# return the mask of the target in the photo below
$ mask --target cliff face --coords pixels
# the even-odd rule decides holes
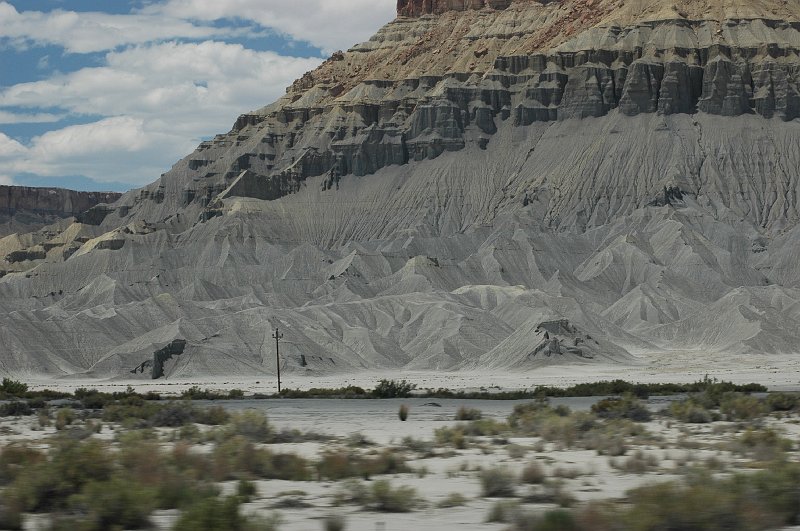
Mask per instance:
[[[42,188],[0,185],[0,237],[13,233],[29,232],[54,222],[60,219],[79,215],[102,203],[110,204],[118,200],[121,194],[109,192],[84,192],[55,188]]]
[[[427,14],[440,14],[451,11],[479,10],[487,7],[494,9],[506,9],[511,4],[511,0],[398,0],[397,7],[397,12],[398,16],[417,17]]]
[[[73,223],[0,239],[0,349],[5,369],[54,374],[81,372],[101,376],[130,374],[167,345],[184,340],[184,354],[164,369],[166,376],[273,372],[275,363],[263,330],[279,325],[287,333],[286,369],[311,373],[375,368],[454,369],[489,367],[523,369],[554,363],[629,363],[631,350],[662,364],[668,350],[743,356],[796,354],[800,338],[800,227],[800,0],[562,0],[555,2],[410,0],[397,3],[399,16],[368,41],[339,53],[295,82],[278,102],[240,116],[230,131],[204,143],[151,185],[126,193],[110,207],[96,206]]]
[[[60,217],[67,217],[82,213],[101,203],[114,203],[122,194],[110,192],[84,192],[55,188],[41,188],[0,185],[0,215],[11,216],[18,213],[26,212],[30,213],[52,215]]]
[[[645,144],[607,149],[604,157],[565,151],[560,169],[540,160],[546,172],[528,173],[518,192],[524,194],[546,182],[554,189],[570,191],[551,203],[548,221],[561,227],[584,229],[594,216],[601,221],[649,203],[666,187],[678,187],[690,194],[703,190],[760,225],[778,229],[798,219],[798,205],[792,193],[800,184],[788,157],[774,165],[775,178],[763,175],[763,168],[713,155],[716,131],[705,130],[698,124],[710,117],[760,117],[790,122],[800,116],[798,80],[800,40],[800,3],[732,0],[709,2],[630,0],[621,3],[608,0],[543,2],[520,0],[515,2],[411,0],[398,2],[399,18],[381,29],[372,39],[331,57],[323,66],[299,79],[278,102],[239,117],[231,131],[203,144],[158,182],[126,197],[119,216],[111,216],[108,226],[139,217],[161,219],[182,208],[194,220],[216,215],[224,199],[238,196],[274,200],[298,192],[309,178],[321,179],[320,191],[335,189],[344,175],[371,175],[384,168],[432,159],[473,146],[487,150],[506,131],[518,137],[530,130],[592,118],[644,117],[655,119],[666,130],[698,122],[677,134],[691,142],[689,150],[670,141],[657,148],[666,155],[682,148],[687,155],[675,161],[659,156]],[[602,197],[621,187],[630,190],[608,207],[595,193],[584,194],[577,176],[589,170]],[[714,174],[735,173],[742,184],[742,195],[714,180]],[[608,159],[610,153],[642,147],[646,152],[632,154],[639,166]],[[738,144],[749,144],[740,125],[724,130]],[[777,209],[761,198],[774,196],[781,199]],[[637,170],[641,166],[654,168],[643,178]],[[612,142],[605,133],[599,133],[598,142]],[[354,235],[341,229],[342,242]],[[776,150],[776,157],[786,157],[786,150]],[[467,225],[480,218],[462,219]]]

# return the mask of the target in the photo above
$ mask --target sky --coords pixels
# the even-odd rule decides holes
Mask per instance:
[[[333,52],[365,40],[394,16],[395,0],[0,0],[0,184],[61,187],[83,190],[123,191],[150,183],[194,149],[199,142],[230,130],[237,116],[275,101],[292,81],[318,65]]]

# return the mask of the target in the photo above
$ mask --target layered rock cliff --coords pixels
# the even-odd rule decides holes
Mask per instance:
[[[30,232],[61,219],[79,215],[100,204],[110,204],[118,200],[121,194],[110,192],[82,192],[56,188],[44,188],[0,185],[0,238],[9,234]]]
[[[287,331],[286,369],[313,373],[368,368],[458,369],[484,367],[525,369],[553,363],[629,363],[662,359],[669,350],[749,356],[797,354],[800,271],[798,267],[800,168],[800,0],[589,0],[534,1],[408,0],[398,2],[398,17],[369,40],[333,57],[295,82],[278,102],[239,116],[231,131],[203,144],[154,183],[79,218],[76,223],[0,240],[8,272],[0,281],[0,346],[11,354],[0,360],[7,371],[105,376],[136,373],[167,345],[180,343],[184,350],[163,369],[166,377],[274,371],[268,328],[278,326]]]

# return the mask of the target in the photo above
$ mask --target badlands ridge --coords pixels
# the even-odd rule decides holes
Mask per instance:
[[[0,372],[18,376],[136,378],[274,374],[273,327],[284,330],[282,370],[323,375],[358,370],[529,370],[552,364],[638,364],[669,357],[673,351],[757,359],[797,356],[800,343],[800,89],[800,0],[561,0],[400,0],[397,17],[368,41],[339,53],[295,82],[278,102],[239,116],[231,131],[203,144],[152,184],[69,219],[0,238]]]

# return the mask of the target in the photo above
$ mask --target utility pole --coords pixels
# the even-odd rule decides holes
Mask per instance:
[[[274,334],[271,336],[275,339],[276,347],[276,358],[277,378],[278,392],[280,395],[281,389],[280,364],[279,345],[279,341],[283,338],[283,334],[278,331],[280,330],[276,328]]]

